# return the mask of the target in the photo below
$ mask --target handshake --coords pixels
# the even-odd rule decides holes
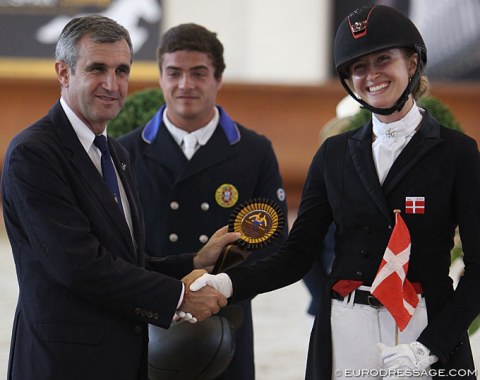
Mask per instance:
[[[198,269],[193,271],[182,279],[185,286],[185,290],[183,300],[174,317],[174,321],[187,321],[191,323],[195,323],[203,320],[220,311],[220,308],[227,305],[227,300],[232,294],[232,284],[229,277],[224,272],[217,275],[209,275],[206,270]]]
[[[228,275],[221,273],[217,275],[211,275],[207,272],[212,271],[215,263],[224,248],[238,239],[240,234],[228,231],[228,227],[223,227],[213,234],[211,238],[208,242],[197,254],[194,259],[194,267],[202,269],[196,269],[182,279],[184,286],[183,300],[175,313],[173,322],[186,321],[193,323],[204,320],[219,312],[221,308],[227,305],[227,300],[232,294],[232,284]]]

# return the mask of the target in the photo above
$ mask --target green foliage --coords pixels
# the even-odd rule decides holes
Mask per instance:
[[[350,118],[349,123],[346,129],[347,130],[353,130],[358,128],[364,125],[370,121],[372,117],[371,112],[366,109],[362,108]]]
[[[109,136],[116,138],[125,134],[140,126],[144,126],[154,115],[165,101],[164,100],[163,94],[160,88],[149,88],[136,92],[130,95],[127,99],[122,110],[115,119],[111,120],[108,124],[108,132]]]
[[[459,258],[462,258],[463,254],[463,250],[461,246],[457,245],[451,250],[451,262],[452,262]]]
[[[446,106],[436,98],[432,96],[422,96],[417,102],[419,107],[427,109],[432,115],[435,118],[445,127],[463,132],[463,131],[460,125],[453,115],[449,108]],[[350,118],[349,124],[346,130],[350,130],[357,129],[371,120],[371,112],[363,108]]]
[[[459,131],[464,132],[460,125],[456,119],[453,115],[450,109],[442,103],[436,98],[432,96],[423,96],[418,100],[417,104],[422,108],[429,110],[433,117],[434,117],[445,127]]]
[[[469,328],[468,331],[468,333],[470,336],[474,334],[480,327],[480,314],[472,323]]]

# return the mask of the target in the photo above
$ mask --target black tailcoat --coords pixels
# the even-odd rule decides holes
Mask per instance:
[[[233,300],[272,290],[292,283],[302,278],[309,269],[331,222],[335,222],[335,259],[331,273],[325,282],[320,306],[311,335],[306,379],[331,380],[330,288],[339,279],[360,280],[366,285],[371,285],[380,264],[394,224],[394,209],[400,209],[411,234],[411,252],[407,278],[413,282],[421,282],[427,306],[429,323],[418,339],[440,358],[434,368],[473,368],[473,362],[466,332],[470,324],[480,311],[480,168],[478,148],[474,140],[460,133],[443,127],[425,111],[420,128],[394,163],[383,185],[379,183],[372,155],[372,123],[359,129],[330,138],[321,147],[313,159],[306,182],[298,216],[287,241],[279,253],[249,267],[228,270],[233,282],[234,295]],[[465,271],[455,291],[449,276],[450,254],[457,225],[459,227],[464,253]],[[425,214],[407,214],[405,208],[406,197],[425,197]]]

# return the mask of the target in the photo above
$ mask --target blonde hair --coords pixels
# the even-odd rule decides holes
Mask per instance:
[[[417,84],[412,90],[412,97],[416,100],[425,95],[428,95],[429,91],[429,82],[428,78],[424,75],[421,75]]]

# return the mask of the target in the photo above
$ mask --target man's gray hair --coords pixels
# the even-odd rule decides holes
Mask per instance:
[[[65,26],[60,35],[56,46],[55,57],[56,61],[64,61],[70,68],[74,74],[78,58],[78,43],[83,36],[88,35],[90,40],[96,43],[113,43],[125,39],[129,47],[132,59],[133,59],[133,51],[132,44],[129,33],[125,28],[112,19],[98,15],[89,16],[74,18]]]

